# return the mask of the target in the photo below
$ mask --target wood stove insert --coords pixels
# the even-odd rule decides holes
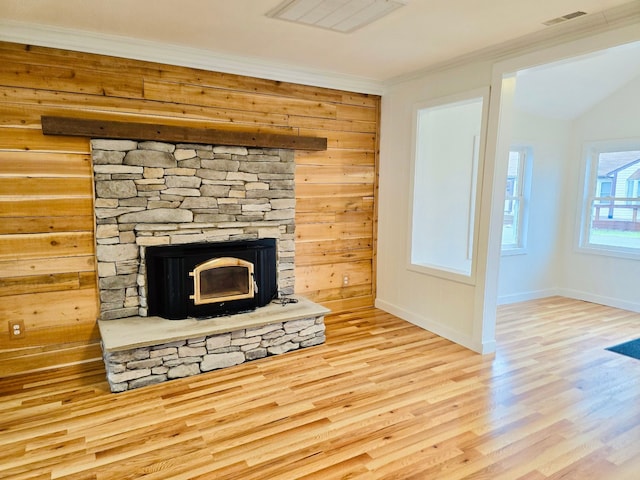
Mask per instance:
[[[147,288],[148,314],[173,320],[211,317],[249,311],[267,304],[278,295],[277,278],[276,239],[268,239],[147,247],[145,252]]]

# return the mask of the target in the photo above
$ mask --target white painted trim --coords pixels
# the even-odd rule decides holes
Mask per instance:
[[[489,113],[490,93],[489,86],[413,103],[412,110],[412,142],[409,195],[409,217],[407,237],[408,242],[407,251],[406,268],[417,273],[436,277],[469,285],[476,285],[476,280],[480,211],[482,171],[485,163],[485,146]],[[475,101],[482,98],[482,105],[480,122],[481,126],[480,132],[474,139],[474,163],[471,177],[470,205],[467,233],[467,250],[470,254],[470,262],[469,271],[457,270],[443,265],[414,263],[412,257],[414,238],[414,232],[415,174],[418,161],[418,132],[419,114],[421,110],[436,107],[444,107],[448,105]]]
[[[562,294],[559,290],[555,289],[544,289],[534,291],[522,292],[514,294],[504,295],[498,297],[498,305],[505,305],[551,297],[554,296],[567,296]]]
[[[268,62],[263,59],[226,55],[205,50],[121,36],[104,34],[29,23],[0,20],[0,40],[9,42],[70,50],[201,69],[211,71],[235,74],[286,82],[370,94],[381,95],[384,91],[383,83],[369,78],[339,74],[334,72],[327,72]]]
[[[485,354],[494,353],[496,346],[495,340],[480,344],[468,336],[460,333],[460,332],[438,322],[435,322],[384,300],[375,299],[375,307],[392,314],[417,326],[478,353]]]
[[[630,311],[640,313],[640,302],[632,302],[612,297],[609,297],[567,288],[556,288],[525,292],[515,294],[500,296],[498,300],[498,305],[505,305],[557,296],[580,300],[621,309]]]
[[[640,302],[632,302],[611,297],[604,296],[572,289],[559,289],[557,294],[562,296],[575,299],[603,305],[630,311],[637,313],[640,313]]]

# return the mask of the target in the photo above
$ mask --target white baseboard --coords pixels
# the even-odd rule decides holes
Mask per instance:
[[[545,289],[543,290],[539,290],[507,295],[502,295],[498,297],[497,302],[498,305],[510,304],[515,303],[538,299],[545,298],[558,295],[563,295],[556,289]]]
[[[556,296],[560,296],[613,307],[640,313],[640,302],[633,302],[613,297],[609,297],[567,288],[559,288],[555,289],[549,289],[526,292],[515,294],[499,296],[496,304],[503,305]]]
[[[630,311],[637,313],[640,313],[640,302],[634,302],[616,298],[599,295],[588,292],[584,292],[571,289],[559,289],[557,294],[566,297],[590,302]]]
[[[375,307],[383,310],[411,323],[417,326],[456,343],[478,353],[485,354],[494,352],[496,345],[495,341],[479,343],[475,341],[469,336],[451,328],[441,323],[430,320],[416,313],[412,312],[386,301],[379,299],[375,299]]]
[[[526,292],[515,294],[499,296],[497,300],[498,305],[510,304],[555,296],[561,296],[574,299],[581,300],[640,313],[640,302],[633,302],[613,297],[609,297],[588,292],[565,288],[558,288],[556,289],[549,289]]]
[[[413,324],[476,352],[484,354],[494,352],[496,348],[495,339],[488,342],[477,342],[469,336],[440,323],[381,299],[375,299],[375,306]],[[590,302],[640,313],[640,302],[632,302],[616,298],[604,296],[576,290],[558,288],[560,289],[547,289],[502,296],[498,297],[498,304],[508,304],[556,296],[561,296]]]

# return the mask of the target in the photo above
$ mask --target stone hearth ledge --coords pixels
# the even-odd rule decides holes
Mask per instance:
[[[103,351],[109,353],[122,351],[212,335],[221,334],[244,329],[260,327],[267,325],[315,317],[322,317],[331,311],[300,296],[289,296],[285,298],[295,299],[298,303],[289,303],[283,304],[273,302],[250,312],[210,318],[200,319],[191,318],[179,320],[169,320],[158,317],[132,317],[110,320],[98,320],[99,329],[101,334]]]

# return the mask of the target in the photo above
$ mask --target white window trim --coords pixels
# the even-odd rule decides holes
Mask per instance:
[[[528,231],[530,202],[531,184],[533,161],[533,148],[529,145],[522,143],[512,145],[509,149],[509,152],[517,150],[523,152],[525,158],[521,160],[519,172],[521,181],[521,195],[517,197],[520,203],[520,212],[518,230],[518,245],[505,245],[501,244],[501,256],[524,255],[528,253],[527,243],[528,241]],[[505,202],[508,197],[505,196]]]

